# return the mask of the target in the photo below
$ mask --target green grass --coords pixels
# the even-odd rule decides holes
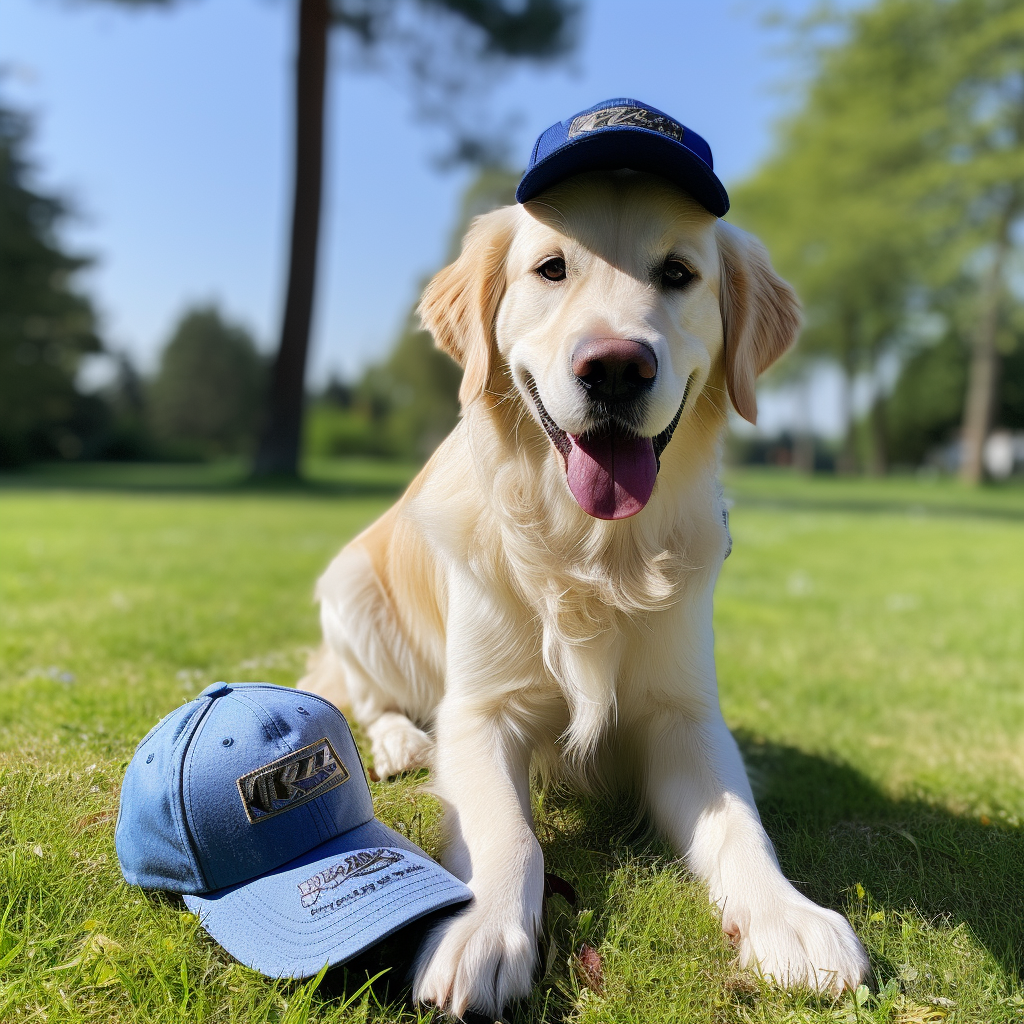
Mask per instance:
[[[716,610],[718,664],[725,715],[741,740],[766,822],[786,874],[813,898],[848,913],[873,960],[874,986],[835,1002],[775,991],[737,969],[699,885],[656,839],[629,825],[629,809],[593,806],[559,793],[536,794],[537,823],[549,870],[573,883],[576,906],[557,895],[546,901],[543,973],[530,999],[507,1012],[516,1021],[1006,1022],[1024,1019],[1024,489],[966,491],[949,482],[812,480],[751,472],[729,476],[735,549],[718,588]],[[0,1021],[416,1021],[405,983],[415,928],[313,985],[272,982],[236,964],[203,933],[178,900],[129,888],[120,879],[112,844],[118,785],[135,743],[159,717],[215,679],[293,682],[318,635],[312,583],[341,543],[387,506],[409,468],[351,461],[315,465],[313,485],[253,490],[236,467],[79,467],[5,477],[0,498]],[[410,779],[372,785],[379,815],[437,854],[437,805]],[[584,941],[599,950],[604,974],[599,993],[587,987],[575,955]]]

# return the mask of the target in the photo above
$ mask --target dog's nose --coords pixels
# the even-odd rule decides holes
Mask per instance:
[[[636,398],[652,385],[657,372],[657,358],[649,347],[637,341],[617,338],[585,340],[577,346],[572,355],[572,372],[593,398],[613,402],[626,401]]]

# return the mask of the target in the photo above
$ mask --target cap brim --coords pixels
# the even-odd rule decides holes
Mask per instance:
[[[711,168],[697,155],[680,143],[657,132],[629,126],[607,128],[577,137],[559,148],[527,172],[517,188],[516,197],[518,203],[527,202],[562,180],[586,171],[628,169],[656,174],[674,182],[714,215],[720,217],[729,211],[730,201],[726,190]]]
[[[431,912],[472,898],[472,891],[399,834],[375,819],[331,840],[265,876],[211,893],[183,897],[210,936],[240,962],[270,977],[306,978],[315,975],[323,966],[343,963],[411,922]]]

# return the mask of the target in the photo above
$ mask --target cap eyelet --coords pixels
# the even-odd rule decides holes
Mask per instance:
[[[233,738],[229,737],[224,737],[221,742],[224,747],[230,747],[233,743]]]
[[[147,764],[151,763],[154,759],[154,753],[150,753],[146,758],[146,762]]]
[[[297,713],[307,716],[311,713],[302,706],[298,706],[296,709]]]

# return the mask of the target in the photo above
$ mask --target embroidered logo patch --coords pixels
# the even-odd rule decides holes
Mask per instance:
[[[392,866],[405,858],[401,853],[392,849],[379,848],[360,851],[325,869],[304,882],[297,884],[303,908],[309,908],[318,901],[322,893],[335,888],[356,877],[368,875]]]
[[[670,137],[679,142],[683,141],[684,127],[672,119],[644,108],[628,106],[620,106],[607,108],[594,112],[578,116],[571,122],[568,133],[569,138],[588,132],[610,127],[628,126],[648,129]]]
[[[237,779],[239,792],[249,821],[255,823],[311,801],[349,779],[349,773],[326,737],[293,753],[278,759]]]

